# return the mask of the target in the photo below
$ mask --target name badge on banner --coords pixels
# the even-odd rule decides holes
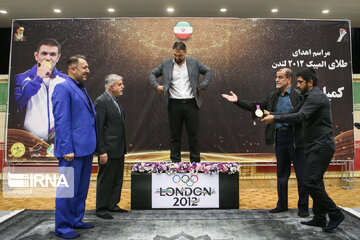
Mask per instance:
[[[211,175],[202,173],[195,174],[191,173],[165,174],[152,173],[152,208],[219,208],[219,175],[215,174]]]

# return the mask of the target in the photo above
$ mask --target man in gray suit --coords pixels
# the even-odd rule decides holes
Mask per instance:
[[[109,212],[127,212],[126,210],[122,209],[117,205],[120,202],[123,177],[124,165],[124,155],[126,152],[125,136],[124,117],[124,112],[117,100],[118,97],[123,94],[124,86],[122,77],[112,73],[105,78],[105,87],[106,91],[95,100],[95,109],[97,114],[98,136],[97,152],[99,156],[99,170],[97,180],[96,205],[96,213],[98,217],[105,219],[113,219]]]
[[[188,135],[190,158],[190,162],[200,162],[199,129],[199,109],[201,105],[201,100],[200,96],[210,83],[212,76],[212,70],[203,64],[198,59],[191,57],[186,57],[186,45],[182,42],[174,42],[173,49],[174,58],[164,60],[161,65],[150,72],[149,79],[151,84],[156,89],[158,93],[164,96],[165,105],[168,109],[171,135],[170,148],[170,157],[173,162],[181,162],[181,135],[184,122]],[[161,76],[163,77],[163,86],[156,79]],[[204,75],[204,79],[200,84],[199,79],[200,74]]]

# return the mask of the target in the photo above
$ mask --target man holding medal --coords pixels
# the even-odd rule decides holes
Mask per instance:
[[[52,95],[55,85],[65,80],[65,75],[59,72],[55,67],[61,56],[61,45],[54,39],[47,38],[40,41],[34,54],[35,60],[37,64],[27,71],[23,73],[16,75],[15,80],[15,90],[14,88],[15,101],[17,112],[21,117],[20,127],[21,127],[47,142],[52,141],[51,137],[54,132],[54,118],[52,112]]]
[[[321,227],[325,231],[331,231],[337,228],[338,226],[345,218],[344,214],[340,210],[326,192],[323,177],[331,161],[335,152],[335,141],[334,136],[330,101],[324,92],[318,88],[318,76],[314,69],[306,68],[297,73],[297,86],[304,96],[304,100],[290,112],[284,113],[266,112],[266,116],[261,121],[268,124],[279,123],[287,123],[302,122],[304,126],[306,161],[304,179],[304,187],[306,188],[313,200],[313,209],[314,216],[312,220],[300,222],[302,224],[317,227]],[[329,215],[329,222],[327,222],[327,215]]]
[[[303,178],[306,159],[304,151],[304,145],[303,128],[302,123],[294,124],[280,123],[266,125],[265,140],[267,145],[275,145],[275,149],[277,162],[277,184],[278,200],[276,208],[270,210],[270,213],[280,213],[288,210],[288,182],[291,172],[291,161],[295,170],[298,186],[298,192],[299,196],[298,205],[298,213],[299,217],[305,217],[309,216],[308,209],[308,204],[309,196],[303,185]],[[241,108],[248,111],[255,111],[255,116],[262,117],[258,112],[262,109],[272,112],[288,112],[301,102],[302,98],[302,94],[290,85],[293,78],[293,74],[291,70],[287,68],[277,70],[275,83],[278,90],[270,93],[267,98],[260,103],[256,104],[238,98],[234,92],[230,91],[230,95],[222,93],[222,97],[229,101],[234,103]]]

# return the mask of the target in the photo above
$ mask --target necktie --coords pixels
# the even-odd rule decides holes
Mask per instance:
[[[121,110],[119,105],[117,101],[115,99],[114,102],[121,116]]]
[[[78,86],[82,91],[84,95],[87,100],[90,107],[91,109],[91,101],[89,97],[86,92],[85,87],[83,84],[79,83]]]

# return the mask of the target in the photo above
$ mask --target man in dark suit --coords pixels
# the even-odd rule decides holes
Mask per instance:
[[[97,113],[98,133],[98,139],[97,150],[99,157],[99,169],[97,181],[96,206],[96,213],[98,217],[105,219],[111,219],[113,218],[108,212],[127,212],[126,210],[122,209],[117,205],[120,202],[123,177],[124,165],[124,155],[126,152],[125,136],[124,117],[124,112],[117,100],[118,97],[123,94],[124,86],[122,77],[112,73],[105,78],[105,92],[95,100],[95,108]]]
[[[65,187],[58,187],[57,191],[55,217],[55,232],[56,236],[66,239],[78,238],[80,234],[74,232],[74,229],[89,229],[95,227],[91,224],[82,222],[85,211],[85,203],[87,196],[90,180],[92,165],[93,154],[96,149],[96,112],[85,88],[84,84],[90,71],[85,57],[81,55],[77,55],[69,58],[67,63],[68,71],[65,81],[57,84],[54,89],[52,97],[56,136],[55,137],[55,147],[54,152],[59,161],[59,170],[60,174],[64,174],[68,181],[73,183],[73,197],[64,197],[67,191],[70,191]],[[68,169],[73,169],[73,174],[69,173]]]
[[[173,162],[181,162],[181,136],[183,124],[185,124],[188,135],[190,158],[190,162],[200,162],[199,129],[199,109],[201,105],[201,100],[200,96],[210,83],[212,76],[212,70],[203,64],[198,59],[191,57],[186,57],[186,45],[182,42],[174,42],[173,49],[174,58],[166,59],[158,67],[151,71],[149,78],[151,84],[156,89],[158,93],[164,96],[165,105],[168,109],[171,135],[170,150],[170,157]],[[163,86],[156,79],[161,76],[163,77]],[[199,80],[200,74],[204,75],[204,79],[200,84]]]
[[[296,124],[270,124],[266,126],[265,137],[265,141],[266,145],[274,145],[275,149],[277,164],[277,184],[278,200],[276,208],[270,210],[270,213],[280,213],[288,210],[288,183],[291,172],[291,161],[294,167],[298,185],[298,193],[299,197],[298,204],[298,216],[303,217],[309,216],[308,209],[309,194],[304,187],[303,180],[306,158],[304,151],[304,140],[302,123]],[[257,104],[262,109],[274,112],[288,112],[301,102],[303,98],[300,92],[294,88],[291,84],[293,77],[293,73],[291,69],[287,68],[281,68],[276,73],[275,83],[277,90],[269,93],[266,99],[258,103],[253,103],[243,99],[239,99],[237,95],[231,91],[230,95],[226,94],[221,95],[230,102],[234,103],[239,107],[248,111],[255,111]]]
[[[306,161],[304,172],[304,186],[309,193],[313,200],[313,210],[314,216],[312,220],[300,222],[302,224],[317,227],[321,227],[325,231],[331,231],[337,228],[340,223],[345,219],[344,215],[326,192],[323,177],[331,161],[335,152],[335,141],[333,133],[333,129],[331,107],[330,101],[321,89],[317,87],[319,79],[314,69],[306,68],[297,73],[297,86],[304,95],[303,101],[295,107],[290,112],[282,113],[267,112],[268,115],[260,121],[268,124],[277,123],[293,123],[302,122],[304,126]],[[327,213],[329,216],[329,221],[327,224]]]

